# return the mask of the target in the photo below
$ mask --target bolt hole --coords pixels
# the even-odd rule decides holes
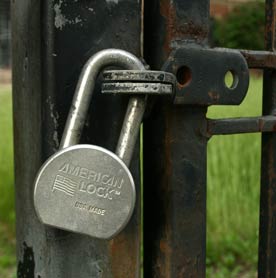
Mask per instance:
[[[178,82],[181,86],[185,86],[189,84],[191,82],[192,78],[192,73],[190,68],[186,66],[183,66],[179,68],[177,72],[176,77]]]
[[[237,74],[232,70],[230,70],[226,72],[224,77],[224,81],[225,85],[228,89],[235,89],[237,86],[239,80]]]

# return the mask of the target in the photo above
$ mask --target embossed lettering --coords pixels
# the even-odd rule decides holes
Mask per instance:
[[[98,207],[77,201],[74,206],[76,208],[82,210],[87,210],[88,212],[103,216],[105,215],[106,211],[105,209],[99,208]]]
[[[86,209],[86,204],[82,203],[77,201],[75,204],[75,207],[81,209]]]
[[[60,171],[66,173],[68,172],[69,164],[67,163],[63,165],[59,170]]]
[[[68,174],[75,175],[73,176],[78,176],[79,175],[80,167],[77,166],[77,167],[73,165],[70,165],[69,167]]]
[[[87,187],[87,192],[90,194],[94,194],[96,192],[96,188],[95,185],[91,184],[88,184]]]
[[[79,166],[75,166],[68,163],[65,164],[58,170],[64,173],[67,173],[74,176],[78,176],[79,174],[80,168]]]
[[[88,178],[88,174],[89,170],[85,168],[80,168],[80,172],[79,176],[82,178],[88,179],[86,178]]]
[[[100,182],[101,178],[101,175],[103,174],[99,173],[98,174],[97,182]]]
[[[91,170],[89,172],[88,179],[92,179],[94,182],[97,176],[97,173]]]
[[[99,215],[103,215],[104,217],[105,213],[106,210],[98,208],[93,206],[89,206],[88,210],[91,212],[92,212]]]
[[[86,192],[86,184],[82,181],[80,184],[80,189],[78,189],[82,192]]]
[[[97,196],[105,198],[104,197],[105,193],[104,195],[105,188],[103,187],[98,187],[97,190]]]
[[[94,194],[101,198],[111,200],[115,197],[121,195],[121,191],[124,183],[124,179],[107,173],[96,172],[87,168],[74,165],[70,163],[64,163],[58,170],[63,173],[81,178],[84,180],[74,181],[74,183],[79,190],[79,192],[82,192],[90,194]],[[59,181],[60,184],[56,185],[55,190],[59,186],[64,190],[66,189],[72,196],[73,192],[73,180],[65,176],[62,181]],[[61,182],[67,182],[65,185]],[[64,187],[66,184],[66,188]]]
[[[102,180],[101,178],[103,184],[107,184],[109,179],[109,176],[105,174],[105,175],[102,176]]]

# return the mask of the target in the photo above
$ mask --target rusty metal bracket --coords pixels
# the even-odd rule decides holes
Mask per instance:
[[[182,47],[173,51],[163,66],[162,70],[173,73],[177,77],[176,92],[174,102],[176,104],[183,104],[207,106],[210,105],[237,105],[241,103],[247,93],[249,81],[249,73],[247,63],[244,57],[239,51],[235,50],[220,48],[210,49],[187,44],[187,47]],[[227,72],[231,72],[233,77],[233,81],[232,85],[228,87],[225,82],[225,76]]]

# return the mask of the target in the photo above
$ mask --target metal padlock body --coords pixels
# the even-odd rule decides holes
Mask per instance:
[[[35,181],[34,196],[34,205],[37,214],[42,223],[57,228],[87,235],[101,239],[108,239],[113,237],[117,234],[126,226],[133,212],[136,197],[134,183],[127,166],[129,166],[145,108],[145,97],[130,97],[127,109],[115,154],[99,146],[87,145],[78,145],[98,75],[105,67],[114,66],[137,70],[145,70],[144,66],[138,58],[126,51],[114,49],[100,51],[91,57],[84,66],[77,85],[60,144],[60,150],[49,158],[43,165],[38,173]]]
[[[49,158],[41,168],[35,182],[35,200],[34,205],[39,217],[43,223],[57,228],[89,235],[98,238],[107,239],[116,235],[124,228],[132,214],[135,203],[135,187],[133,179],[130,172],[124,162],[113,153],[101,147],[92,145],[75,145],[59,151]]]

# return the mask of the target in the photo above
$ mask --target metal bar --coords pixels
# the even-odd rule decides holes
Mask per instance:
[[[139,96],[137,97],[132,97],[130,98],[123,124],[118,143],[116,149],[116,153],[128,167],[131,161],[140,129],[141,123],[142,122],[146,106],[146,102],[147,96]]]
[[[126,50],[140,57],[141,2],[136,0],[106,1],[69,1],[51,0],[43,1],[27,0],[25,1],[12,1],[13,25],[13,62],[15,153],[16,187],[17,243],[18,277],[83,277],[140,277],[140,222],[139,191],[140,183],[139,160],[139,148],[137,144],[131,165],[131,169],[137,188],[137,204],[133,217],[124,231],[111,241],[97,240],[84,236],[46,227],[39,222],[35,214],[33,204],[33,182],[37,171],[42,162],[58,149],[61,137],[81,69],[90,56],[100,50],[112,47]],[[100,94],[100,86],[96,85],[92,107],[89,110],[81,142],[96,144],[115,151],[127,105],[128,99],[120,96],[107,96]]]
[[[214,135],[221,135],[241,133],[245,133],[266,132],[276,132],[276,116],[264,116],[262,117],[252,117],[221,119],[215,120],[209,119],[207,129],[207,136],[210,137]]]
[[[163,100],[159,99],[154,105],[150,115],[144,122],[144,255],[145,259],[144,266],[145,277],[183,277],[200,278],[205,277],[206,218],[206,154],[207,138],[199,132],[206,129],[206,107],[172,105],[169,100]],[[153,69],[160,69],[172,50],[188,42],[203,44],[207,42],[209,23],[209,0],[192,1],[174,0],[154,0],[145,2],[145,59]]]
[[[276,277],[276,198],[276,181],[275,177],[276,169],[276,134],[274,133],[262,135],[262,147],[261,170],[261,187],[260,210],[259,248],[258,277],[263,278],[272,278]],[[263,115],[275,115],[276,107],[276,70],[264,70],[263,101]],[[266,20],[265,33],[266,49],[274,52],[276,44],[275,40],[276,22],[276,0],[266,0]]]
[[[11,2],[12,8],[12,35],[13,39],[12,48],[13,63],[12,67],[13,73],[13,109],[14,131],[15,174],[16,224],[17,257],[18,263],[17,268],[17,277],[34,277],[35,268],[38,269],[44,264],[40,262],[39,257],[45,255],[40,251],[47,247],[45,232],[42,226],[38,221],[33,207],[32,188],[32,183],[41,162],[41,123],[42,119],[41,114],[41,58],[40,38],[41,32],[40,17],[41,1],[31,0],[24,1],[15,1]],[[32,26],[32,32],[29,32],[29,26]],[[38,272],[36,277],[42,276]]]
[[[262,69],[274,69],[276,66],[276,53],[269,51],[264,51],[244,50],[239,50],[246,60],[249,68]]]

